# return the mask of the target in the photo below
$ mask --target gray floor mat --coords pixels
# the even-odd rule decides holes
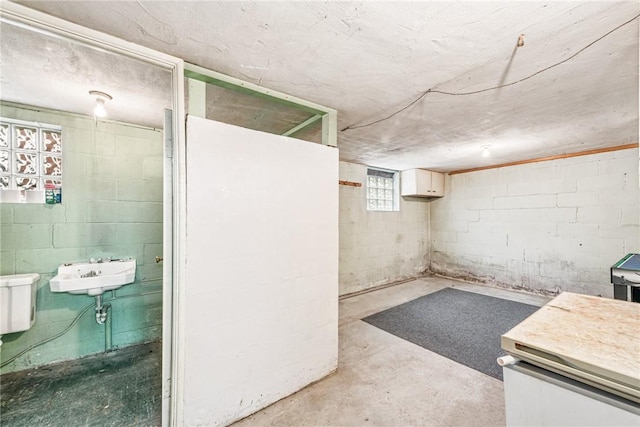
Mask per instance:
[[[496,364],[496,358],[506,354],[501,348],[500,336],[534,313],[539,307],[517,302],[450,288],[446,288],[441,290],[364,318],[363,321],[422,347],[498,379],[502,380],[502,369]]]

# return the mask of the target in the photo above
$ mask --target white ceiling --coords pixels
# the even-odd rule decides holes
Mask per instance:
[[[105,92],[114,98],[106,104],[110,119],[155,127],[162,127],[165,108],[171,108],[171,72],[130,58],[99,50],[60,38],[2,22],[0,26],[0,99],[28,105],[91,115],[96,100],[89,95],[89,91],[94,90]]]
[[[189,62],[337,109],[339,113],[338,143],[343,160],[400,170],[417,167],[448,171],[638,142],[638,36],[640,5],[637,1],[529,2],[255,2],[85,1],[18,1],[24,5],[181,58]],[[11,58],[28,53],[34,44],[20,37],[5,42],[6,24],[2,28],[2,98],[12,86],[16,103],[27,85],[37,85],[41,100],[72,98],[70,89],[79,90],[86,105],[88,90],[75,80],[99,90],[103,77],[107,87],[140,96],[139,106],[150,99],[155,106],[128,113],[130,121],[160,126],[161,108],[157,118],[144,113],[168,102],[167,88],[157,70],[124,66],[93,51],[85,58],[82,47],[66,47],[61,57],[78,66],[72,69],[49,62],[33,66],[28,80],[22,74],[7,76]],[[522,80],[550,66],[554,66],[517,84],[469,95],[422,94],[429,89],[453,93],[472,92]],[[492,157],[481,158],[482,145],[491,145]],[[243,104],[229,101],[236,116]],[[515,48],[519,34],[524,34],[524,46]],[[633,20],[594,43],[590,44],[629,20]],[[40,79],[45,71],[49,85]],[[91,82],[78,76],[91,75]]]

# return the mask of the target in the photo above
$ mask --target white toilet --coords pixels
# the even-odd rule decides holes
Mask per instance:
[[[5,334],[24,331],[30,329],[35,322],[36,306],[36,294],[39,281],[40,275],[36,273],[26,274],[0,276],[0,337]]]

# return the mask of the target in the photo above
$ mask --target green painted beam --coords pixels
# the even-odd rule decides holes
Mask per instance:
[[[337,147],[337,110],[332,110],[322,117],[322,144],[330,146]]]
[[[187,113],[190,115],[202,118],[206,118],[206,83],[195,79],[188,79],[188,92],[189,96]]]
[[[337,147],[337,111],[333,109],[283,93],[269,89],[192,64],[185,63],[184,68],[184,74],[188,79],[206,83],[243,93],[313,114],[314,116],[286,132],[284,135],[288,136],[300,131],[309,126],[320,118],[322,119],[322,144]]]
[[[291,129],[282,134],[284,136],[291,136],[314,124],[315,123],[323,117],[322,115],[315,115]]]
[[[191,64],[185,63],[185,77],[205,82],[217,86],[254,96],[316,115],[323,115],[329,112],[330,109],[283,93],[272,90],[219,73]]]

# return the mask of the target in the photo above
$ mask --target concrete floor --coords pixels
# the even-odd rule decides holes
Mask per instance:
[[[540,306],[547,302],[549,298],[464,283],[436,277],[426,277],[399,285],[346,299],[340,302],[339,355],[339,367],[336,373],[234,424],[234,427],[263,426],[458,426],[499,426],[505,424],[503,392],[503,382],[441,356],[381,330],[360,320],[364,317],[447,287],[451,287]]]
[[[339,371],[325,379],[298,392],[237,423],[235,427],[258,426],[497,426],[505,424],[502,382],[381,330],[359,319],[447,287],[451,287],[540,306],[549,300],[543,297],[458,282],[435,277],[427,277],[399,285],[345,299],[340,302],[339,355]],[[152,343],[22,372],[3,375],[0,397],[0,425],[5,426],[59,426],[94,425],[133,426],[160,425],[161,400],[161,343]]]
[[[161,360],[162,346],[159,341],[128,347],[114,351],[3,375],[0,378],[0,426],[5,427],[19,427],[134,426],[152,426],[161,424]]]

